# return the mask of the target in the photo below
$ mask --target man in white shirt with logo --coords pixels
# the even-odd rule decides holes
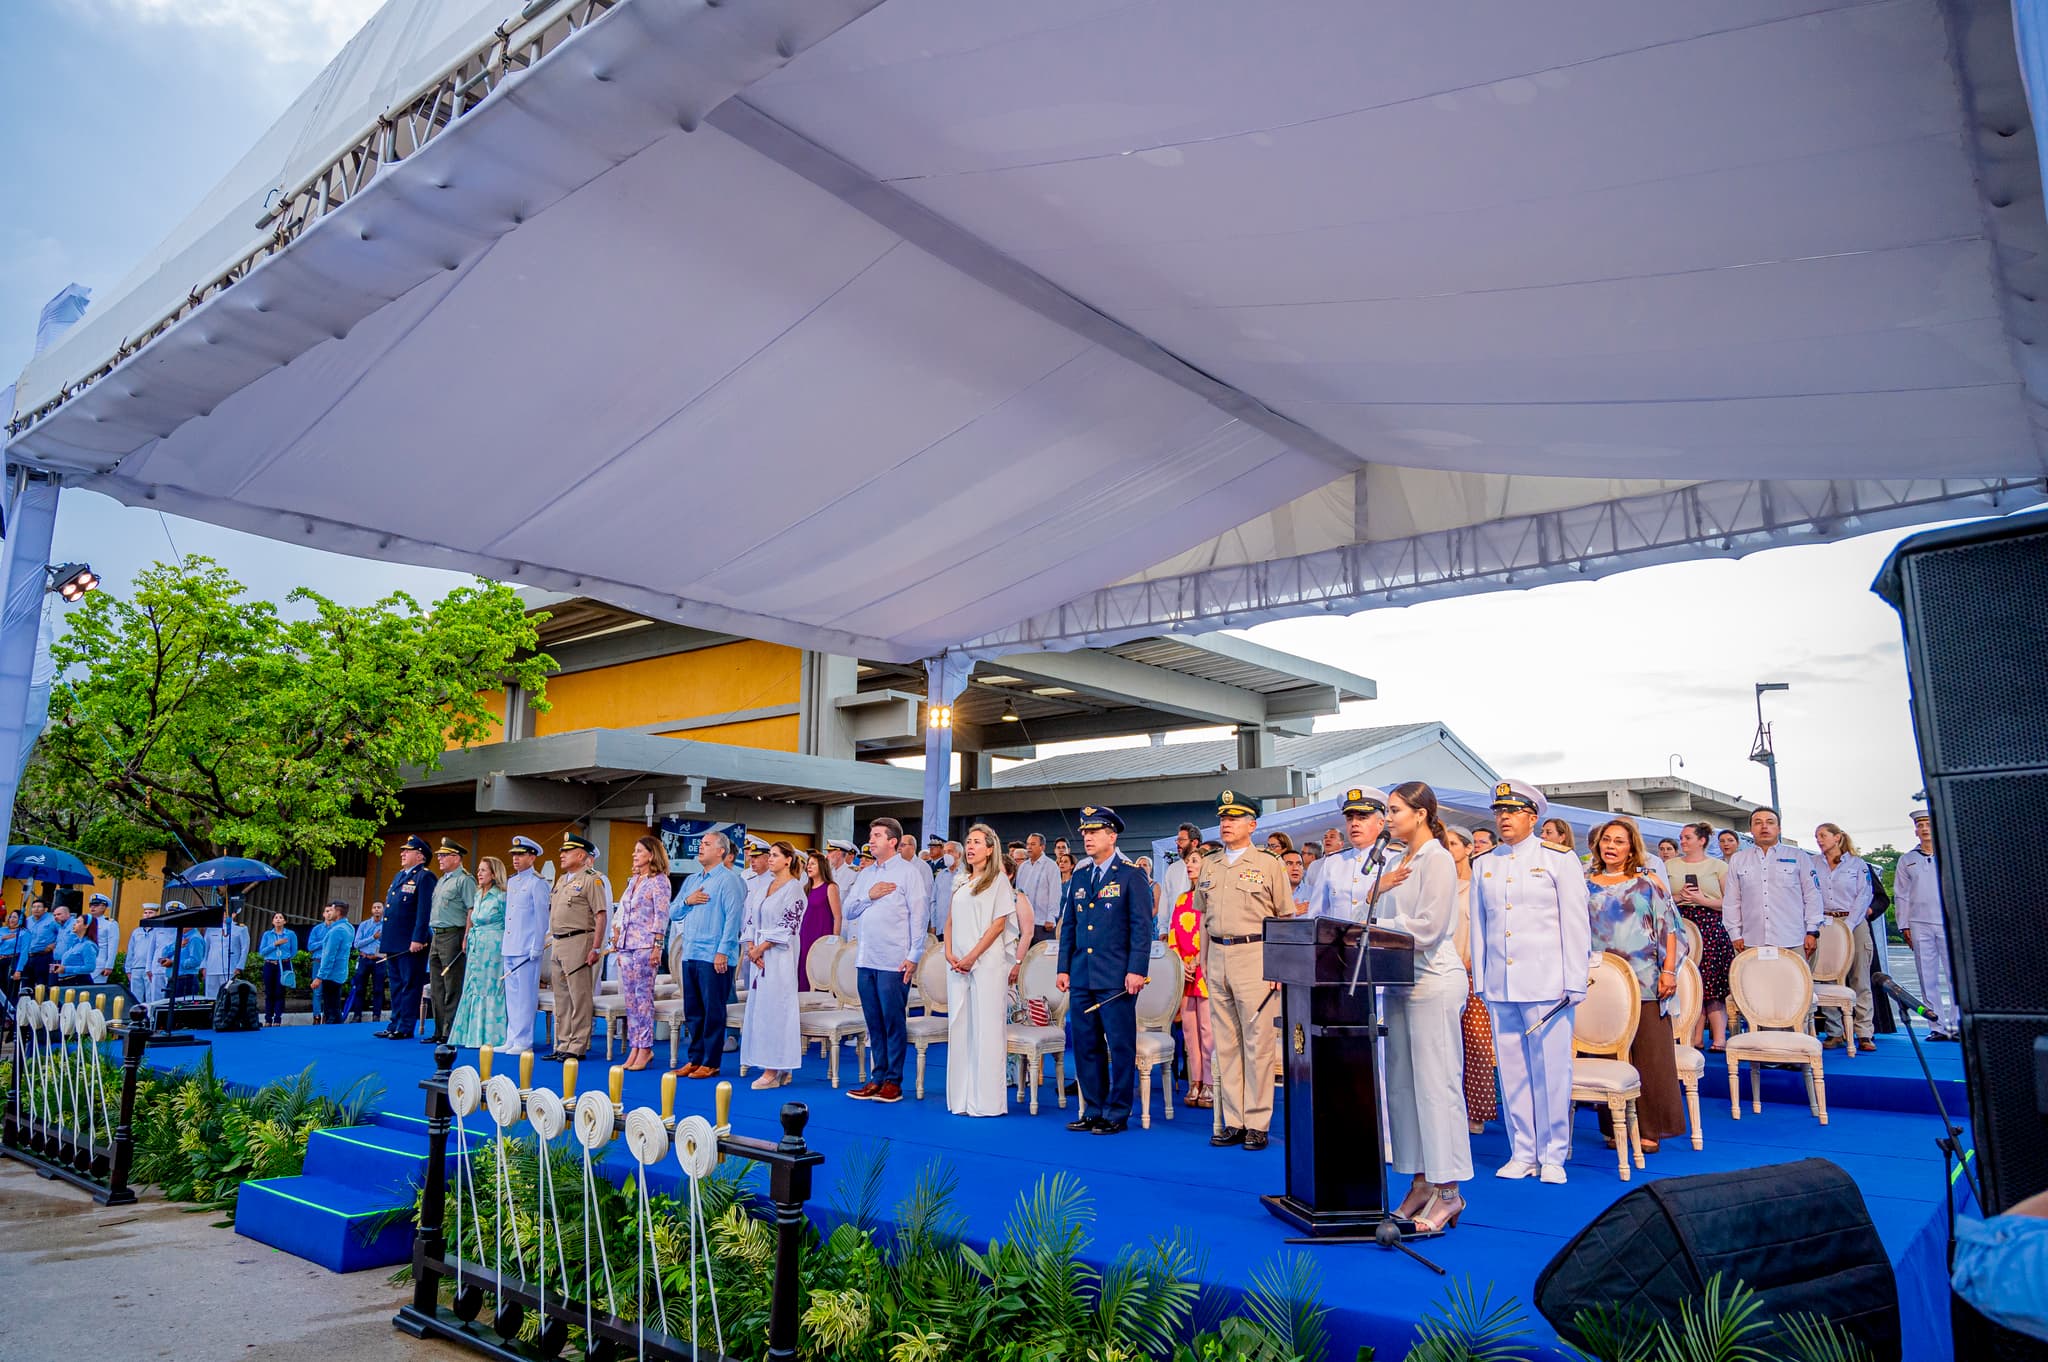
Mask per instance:
[[[1570,1137],[1574,1011],[1589,988],[1591,935],[1586,877],[1577,856],[1534,836],[1548,806],[1543,794],[1525,781],[1502,781],[1494,787],[1492,804],[1502,844],[1472,862],[1470,952],[1477,993],[1487,1006],[1494,1025],[1503,1115],[1510,1139],[1511,1159],[1496,1176],[1518,1180],[1537,1173],[1545,1184],[1564,1184]]]
[[[1779,812],[1767,806],[1752,811],[1749,828],[1754,843],[1739,850],[1729,862],[1723,894],[1723,918],[1734,949],[1738,954],[1750,946],[1801,949],[1809,958],[1816,947],[1825,904],[1818,871],[1808,853],[1781,843]]]
[[[1930,1029],[1929,1040],[1958,1041],[1958,1009],[1954,1000],[1948,943],[1933,843],[1933,827],[1929,810],[1923,807],[1911,813],[1918,845],[1901,856],[1895,870],[1893,898],[1899,925],[1913,953],[1921,1000],[1942,1019]]]
[[[870,825],[870,839],[877,859],[860,873],[842,910],[849,922],[860,922],[857,956],[858,988],[873,1057],[869,1082],[847,1093],[852,1099],[899,1102],[907,1040],[908,988],[925,944],[930,901],[923,881],[897,852],[902,838],[901,823],[885,816]]]
[[[1155,934],[1163,940],[1167,934],[1172,910],[1182,894],[1188,893],[1191,887],[1186,859],[1201,843],[1200,829],[1189,823],[1183,823],[1177,828],[1175,840],[1176,855],[1156,881],[1155,896]]]
[[[1017,869],[1015,890],[1030,900],[1034,925],[1049,927],[1060,922],[1064,886],[1056,863],[1046,852],[1045,840],[1041,834],[1033,833],[1026,840],[1026,856]]]

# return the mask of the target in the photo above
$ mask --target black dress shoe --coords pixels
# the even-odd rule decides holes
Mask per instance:
[[[1073,1121],[1066,1123],[1066,1130],[1077,1132],[1091,1132],[1096,1130],[1100,1124],[1095,1117],[1082,1117]]]
[[[1251,1130],[1246,1130],[1243,1135],[1243,1146],[1250,1151],[1257,1151],[1265,1149],[1269,1142],[1269,1135],[1267,1131]]]
[[[555,1051],[550,1051],[543,1055],[539,1056],[541,1062],[556,1062],[566,1057]]]
[[[1239,1128],[1227,1127],[1219,1132],[1211,1135],[1210,1144],[1215,1147],[1225,1147],[1244,1144],[1246,1140],[1246,1132]]]
[[[389,1038],[391,1033],[387,1028],[370,1033],[373,1038]]]
[[[1097,1135],[1113,1135],[1123,1133],[1128,1130],[1128,1119],[1113,1121],[1101,1121],[1096,1123],[1093,1128],[1093,1133]]]

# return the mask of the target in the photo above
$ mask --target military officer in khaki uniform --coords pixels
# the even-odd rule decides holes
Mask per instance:
[[[1217,1131],[1210,1142],[1217,1146],[1242,1145],[1251,1151],[1266,1148],[1273,1109],[1277,1043],[1273,1009],[1263,1007],[1275,987],[1263,978],[1263,928],[1267,918],[1291,916],[1294,911],[1286,868],[1280,857],[1252,844],[1258,810],[1227,789],[1219,796],[1218,815],[1223,852],[1202,859],[1202,878],[1195,891],[1201,900],[1206,944],[1205,975],[1210,993],[1217,1077]]]
[[[605,937],[609,906],[603,882],[590,863],[596,845],[582,833],[565,834],[559,855],[561,871],[553,887],[549,907],[549,944],[553,963],[554,1049],[547,1059],[586,1058],[590,1038],[597,967]]]

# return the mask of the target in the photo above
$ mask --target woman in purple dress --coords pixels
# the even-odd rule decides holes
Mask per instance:
[[[823,855],[814,851],[807,854],[805,862],[806,906],[801,925],[796,962],[798,992],[829,987],[829,981],[811,982],[808,975],[808,962],[811,945],[826,935],[843,935],[842,907],[838,888],[832,879],[830,867]]]

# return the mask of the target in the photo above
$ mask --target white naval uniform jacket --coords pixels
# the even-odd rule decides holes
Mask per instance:
[[[1575,855],[1531,836],[1516,844],[1503,844],[1472,860],[1470,953],[1479,994],[1489,1003],[1546,1003],[1563,999],[1582,1000],[1588,987],[1591,934],[1585,871]]]

